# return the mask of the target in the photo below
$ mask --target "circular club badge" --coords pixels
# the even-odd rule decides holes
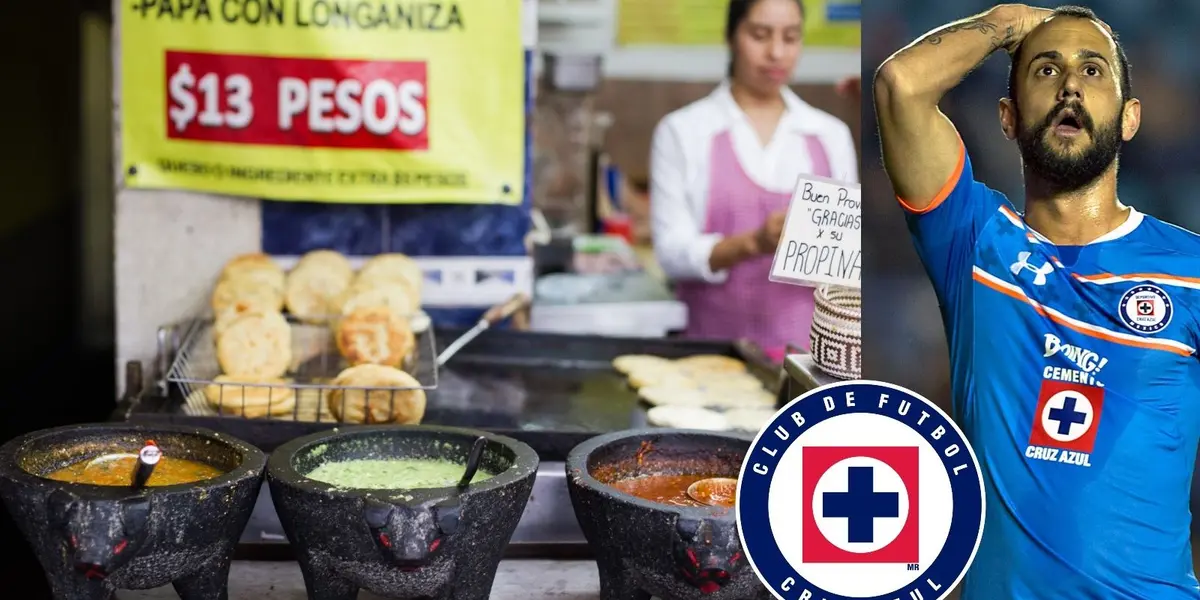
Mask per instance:
[[[784,406],[756,437],[741,469],[736,506],[740,536],[750,564],[773,594],[780,599],[814,598],[826,600],[918,598],[941,599],[955,587],[972,562],[982,534],[984,513],[983,483],[977,459],[961,431],[937,406],[910,390],[884,382],[859,380],[831,384],[806,393]]]
[[[1173,309],[1172,302],[1168,294],[1161,288],[1155,285],[1141,284],[1133,287],[1124,294],[1120,301],[1119,314],[1124,324],[1135,332],[1150,334],[1156,333],[1166,328],[1169,324],[1173,315]]]

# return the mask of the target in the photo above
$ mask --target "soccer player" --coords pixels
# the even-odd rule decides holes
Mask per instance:
[[[874,89],[885,167],[906,214],[913,240],[939,299],[951,355],[953,409],[978,455],[985,480],[987,511],[983,540],[963,586],[963,600],[1121,599],[1167,600],[1200,598],[1189,542],[1189,494],[1200,429],[1200,363],[1195,355],[1200,331],[1200,237],[1122,205],[1117,196],[1118,152],[1138,131],[1142,106],[1132,95],[1129,64],[1114,31],[1087,9],[1066,6],[1053,11],[1017,5],[1004,5],[932,31],[893,55],[878,69]],[[1017,213],[1006,197],[975,179],[970,156],[952,122],[938,109],[939,100],[991,54],[1002,49],[1011,55],[1009,96],[998,103],[1001,130],[1019,148],[1023,165],[1026,214]]]

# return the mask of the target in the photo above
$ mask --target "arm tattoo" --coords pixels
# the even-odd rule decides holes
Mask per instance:
[[[943,36],[961,31],[976,31],[983,35],[991,36],[993,50],[1006,46],[1012,39],[1015,33],[1012,26],[1007,27],[1003,33],[999,33],[997,25],[979,18],[969,20],[952,24],[937,30],[923,38],[917,43],[926,43],[936,46],[941,44]]]

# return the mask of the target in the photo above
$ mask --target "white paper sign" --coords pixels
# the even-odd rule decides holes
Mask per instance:
[[[861,288],[861,227],[861,186],[813,176],[802,176],[792,197],[779,243],[772,266],[769,280],[812,287],[824,284]]]

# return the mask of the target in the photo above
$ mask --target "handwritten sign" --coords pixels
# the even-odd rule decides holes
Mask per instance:
[[[802,176],[793,195],[769,276],[769,280],[812,287],[824,284],[861,288],[861,228],[861,186],[813,176]]]

